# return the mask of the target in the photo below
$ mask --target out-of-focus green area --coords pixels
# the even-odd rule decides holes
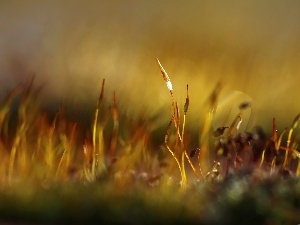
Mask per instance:
[[[22,190],[18,187],[1,190],[0,195],[0,219],[7,224],[97,224],[101,223],[118,224],[181,224],[185,223],[193,224],[296,224],[299,220],[299,203],[300,199],[299,182],[294,180],[277,182],[271,181],[248,183],[246,178],[234,177],[228,182],[204,185],[195,184],[185,193],[174,192],[174,187],[145,189],[135,186],[119,192],[119,187],[109,186],[100,182],[92,185],[64,185],[50,189],[37,188],[37,186],[23,185]]]
[[[300,49],[300,1],[224,1],[140,1],[136,0],[122,1],[69,1],[2,0],[0,10],[0,72],[1,94],[16,84],[35,74],[37,83],[45,84],[44,94],[48,101],[58,101],[81,109],[93,104],[99,93],[102,78],[106,78],[109,95],[115,90],[121,108],[132,115],[145,110],[147,115],[151,115],[170,103],[170,98],[154,58],[159,58],[170,76],[179,105],[184,105],[186,83],[190,84],[190,101],[189,122],[198,119],[203,105],[218,80],[222,81],[224,86],[220,96],[225,96],[235,90],[240,91],[253,99],[257,119],[256,124],[271,126],[272,117],[278,118],[278,126],[286,126],[299,111],[300,92],[298,88],[300,79],[299,69]],[[226,104],[236,104],[234,99]],[[161,113],[169,117],[169,111]]]

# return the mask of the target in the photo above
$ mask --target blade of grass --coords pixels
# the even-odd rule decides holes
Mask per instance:
[[[96,175],[97,167],[97,154],[98,154],[96,141],[97,131],[98,120],[99,112],[103,102],[104,95],[105,79],[103,79],[102,82],[101,92],[98,100],[98,104],[96,110],[95,110],[93,126],[93,133],[92,131],[93,139],[93,146],[92,163],[92,175],[93,179],[95,179],[97,174]]]
[[[290,160],[289,160],[291,153],[290,155],[291,142],[292,144],[291,140],[293,131],[295,130],[298,124],[298,119],[299,121],[300,114],[298,114],[295,118],[293,122],[288,135],[287,144],[287,150],[285,154],[285,159],[283,165],[284,169],[285,168],[287,167]]]
[[[211,166],[210,167],[211,163],[209,147],[209,139],[211,128],[212,123],[214,115],[217,109],[219,95],[221,90],[221,84],[219,81],[216,86],[211,95],[209,99],[209,106],[208,111],[205,117],[204,124],[204,125],[201,132],[200,139],[200,149],[201,149],[198,154],[198,156],[199,162],[198,160],[199,168],[205,173],[206,173],[210,170]]]

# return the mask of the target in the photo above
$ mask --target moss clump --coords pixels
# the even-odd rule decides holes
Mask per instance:
[[[126,118],[118,108],[117,97],[114,93],[111,106],[105,107],[105,84],[104,79],[98,103],[87,132],[78,121],[70,121],[62,105],[54,115],[50,116],[39,108],[36,97],[40,90],[32,87],[33,79],[29,84],[13,89],[2,102],[0,109],[0,173],[1,177],[0,190],[0,217],[2,221],[49,224],[115,223],[124,224],[183,223],[206,224],[280,224],[284,223],[295,224],[299,221],[298,212],[300,207],[299,164],[300,155],[297,149],[297,141],[294,135],[298,125],[299,115],[295,117],[291,126],[278,135],[276,120],[273,118],[273,133],[267,136],[260,127],[253,131],[239,131],[245,110],[251,110],[251,103],[243,102],[239,104],[239,113],[228,125],[212,130],[212,123],[218,104],[218,96],[222,85],[218,84],[209,98],[208,105],[202,109],[207,113],[200,133],[198,146],[191,147],[191,135],[186,127],[188,110],[190,104],[188,84],[186,90],[186,99],[182,112],[174,97],[174,90],[169,76],[157,58],[158,64],[171,96],[171,112],[169,121],[159,147],[152,142],[153,122],[147,118]]]

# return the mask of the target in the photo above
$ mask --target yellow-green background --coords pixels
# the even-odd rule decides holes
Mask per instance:
[[[43,94],[50,100],[54,100],[80,107],[95,102],[100,91],[102,78],[106,78],[107,94],[109,98],[115,89],[120,109],[134,116],[143,109],[149,115],[170,104],[168,92],[154,58],[158,57],[171,77],[177,101],[183,106],[185,99],[185,85],[189,82],[191,103],[189,114],[190,120],[195,122],[207,97],[218,80],[222,80],[224,87],[221,93],[222,98],[235,89],[253,98],[257,118],[255,123],[271,127],[272,118],[276,117],[280,126],[289,126],[294,117],[300,110],[300,91],[299,87],[300,77],[300,1],[259,0],[245,1],[198,1],[161,0],[143,1],[139,0],[119,1],[115,0],[99,1],[94,0],[84,1],[58,0],[40,1],[0,0],[0,81],[1,95],[18,83],[35,74],[37,84],[46,84]],[[170,111],[162,112],[169,117]]]

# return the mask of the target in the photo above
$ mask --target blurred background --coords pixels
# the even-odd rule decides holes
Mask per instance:
[[[96,106],[101,87],[102,78],[106,78],[106,97],[110,103],[115,90],[120,110],[130,117],[138,116],[141,112],[148,116],[158,114],[168,118],[170,114],[170,96],[155,60],[157,56],[170,76],[179,105],[183,107],[186,95],[186,84],[189,83],[190,97],[189,123],[195,128],[202,117],[204,105],[219,80],[223,85],[220,96],[224,105],[236,107],[243,99],[252,100],[256,118],[252,125],[258,124],[271,128],[272,118],[277,117],[279,129],[289,125],[300,110],[300,64],[300,1],[258,0],[245,1],[153,0],[149,1],[129,0],[125,1],[117,0],[88,1],[54,0],[1,0],[0,7],[0,92],[1,96],[14,86],[29,79],[34,73],[36,77],[36,85],[44,84],[42,94],[49,107],[57,107],[59,103],[67,105],[83,117],[89,115],[89,110]],[[216,119],[215,126],[228,125],[228,122]],[[218,110],[218,116],[226,111]]]

